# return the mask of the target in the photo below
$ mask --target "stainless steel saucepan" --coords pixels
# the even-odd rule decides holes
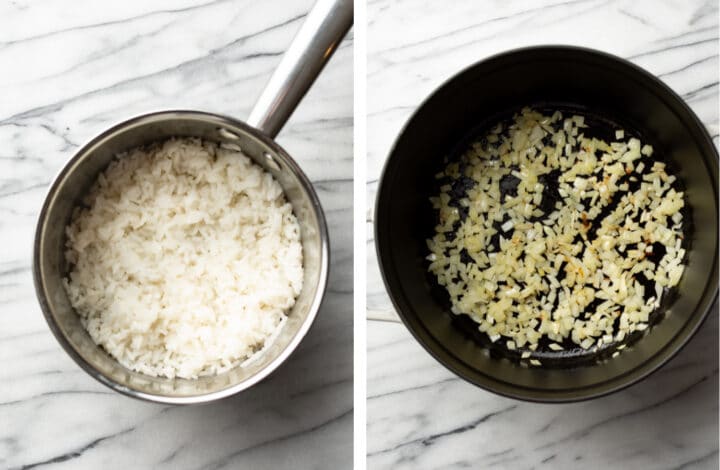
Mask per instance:
[[[353,24],[353,0],[320,0],[313,8],[245,123],[230,117],[201,111],[173,110],[142,115],[119,124],[93,139],[73,156],[52,183],[41,210],[34,240],[33,272],[37,296],[49,326],[64,349],[91,376],[113,389],[130,396],[157,402],[183,404],[207,402],[237,393],[259,382],[279,366],[295,349],[310,327],[318,311],[326,287],[329,265],[329,242],[324,214],[313,187],[299,165],[273,140]],[[68,268],[64,258],[65,230],[74,208],[98,176],[118,153],[172,137],[197,137],[219,143],[237,144],[246,155],[272,174],[281,185],[300,224],[304,259],[304,286],[280,335],[259,359],[246,366],[237,367],[223,374],[191,380],[152,377],[126,369],[94,343],[81,324],[78,316],[71,306],[62,283]]]

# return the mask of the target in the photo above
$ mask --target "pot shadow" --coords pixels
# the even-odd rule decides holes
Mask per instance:
[[[564,462],[582,464],[588,457],[623,466],[632,461],[638,461],[647,468],[649,462],[664,468],[684,468],[696,465],[700,468],[717,468],[718,447],[718,305],[716,300],[704,324],[688,344],[670,361],[646,379],[622,391],[594,400],[561,406],[543,404],[541,413],[548,413],[546,429],[559,423],[569,429],[556,430],[557,434],[552,440],[533,449],[546,456],[549,467]],[[542,463],[538,468],[548,468]]]
[[[339,468],[352,458],[353,357],[352,326],[352,293],[346,294],[328,292],[314,325],[290,358],[262,382],[234,396],[204,405],[190,406],[169,406],[164,411],[167,415],[163,422],[171,422],[176,441],[173,452],[159,463],[159,467],[202,457],[202,463],[211,468],[233,468],[240,463],[252,467],[256,462],[263,468],[273,462],[273,468],[284,468],[292,462],[320,459],[324,462],[336,462]],[[324,452],[303,453],[305,447],[320,442],[324,448]]]
[[[176,433],[168,449],[173,451],[158,463],[158,468],[172,468],[178,462],[194,461],[202,468],[313,468],[321,464],[330,468],[346,468],[352,460],[353,429],[353,315],[352,268],[352,234],[345,233],[351,224],[352,211],[345,213],[328,214],[329,229],[333,239],[331,256],[332,264],[328,287],[320,310],[310,330],[294,352],[280,367],[261,382],[238,394],[216,402],[195,406],[168,406],[164,411],[168,416],[161,420]]]

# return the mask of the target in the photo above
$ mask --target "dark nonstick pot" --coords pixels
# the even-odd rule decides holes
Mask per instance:
[[[497,55],[467,68],[437,89],[416,111],[398,137],[385,166],[377,195],[375,225],[376,247],[382,275],[395,308],[412,334],[439,362],[468,381],[493,392],[518,399],[547,402],[567,402],[593,398],[617,391],[646,377],[674,356],[700,327],[718,293],[718,154],[702,123],[677,94],[648,72],[622,59],[593,50],[562,46],[543,46],[515,50]],[[688,231],[686,269],[675,294],[654,315],[654,324],[642,336],[633,338],[618,357],[581,355],[556,358],[552,366],[529,367],[485,346],[465,317],[451,315],[446,293],[427,275],[427,249],[425,240],[431,236],[436,221],[428,198],[437,191],[434,175],[443,168],[445,161],[491,124],[510,117],[524,106],[577,112],[585,115],[600,127],[600,133],[621,127],[656,148],[653,157],[666,160],[684,186],[690,224]]]

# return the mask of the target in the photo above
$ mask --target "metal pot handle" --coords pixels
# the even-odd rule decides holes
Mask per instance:
[[[248,124],[258,129],[271,138],[275,137],[293,112],[339,44],[353,23],[353,0],[318,0],[313,7],[253,108],[247,120]]]

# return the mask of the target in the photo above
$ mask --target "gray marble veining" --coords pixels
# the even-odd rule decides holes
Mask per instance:
[[[600,49],[626,58],[656,74],[684,98],[704,122],[717,145],[720,140],[718,117],[718,1],[544,0],[535,1],[467,0],[451,2],[372,0],[368,3],[367,163],[368,381],[368,469],[476,468],[481,469],[718,469],[718,334],[717,305],[701,331],[678,356],[649,379],[620,393],[590,402],[567,405],[543,405],[524,403],[495,396],[462,381],[433,360],[400,324],[385,291],[377,266],[372,231],[372,217],[378,178],[392,142],[419,103],[441,83],[471,63],[504,50],[536,44],[574,44]]]
[[[30,270],[31,246],[36,216],[51,178],[80,145],[112,124],[141,113],[170,108],[201,109],[245,118],[311,5],[313,0],[255,2],[247,0],[162,0],[150,2],[18,1],[0,3],[0,239],[0,421],[0,468],[94,469],[101,468],[214,469],[349,468],[352,460],[352,140],[353,110],[352,31],[277,139],[295,157],[315,184],[328,218],[332,249],[331,279],[325,302],[311,331],[290,360],[263,383],[230,399],[200,407],[167,407],[140,402],[111,392],[81,371],[61,349],[47,327],[35,299]]]

